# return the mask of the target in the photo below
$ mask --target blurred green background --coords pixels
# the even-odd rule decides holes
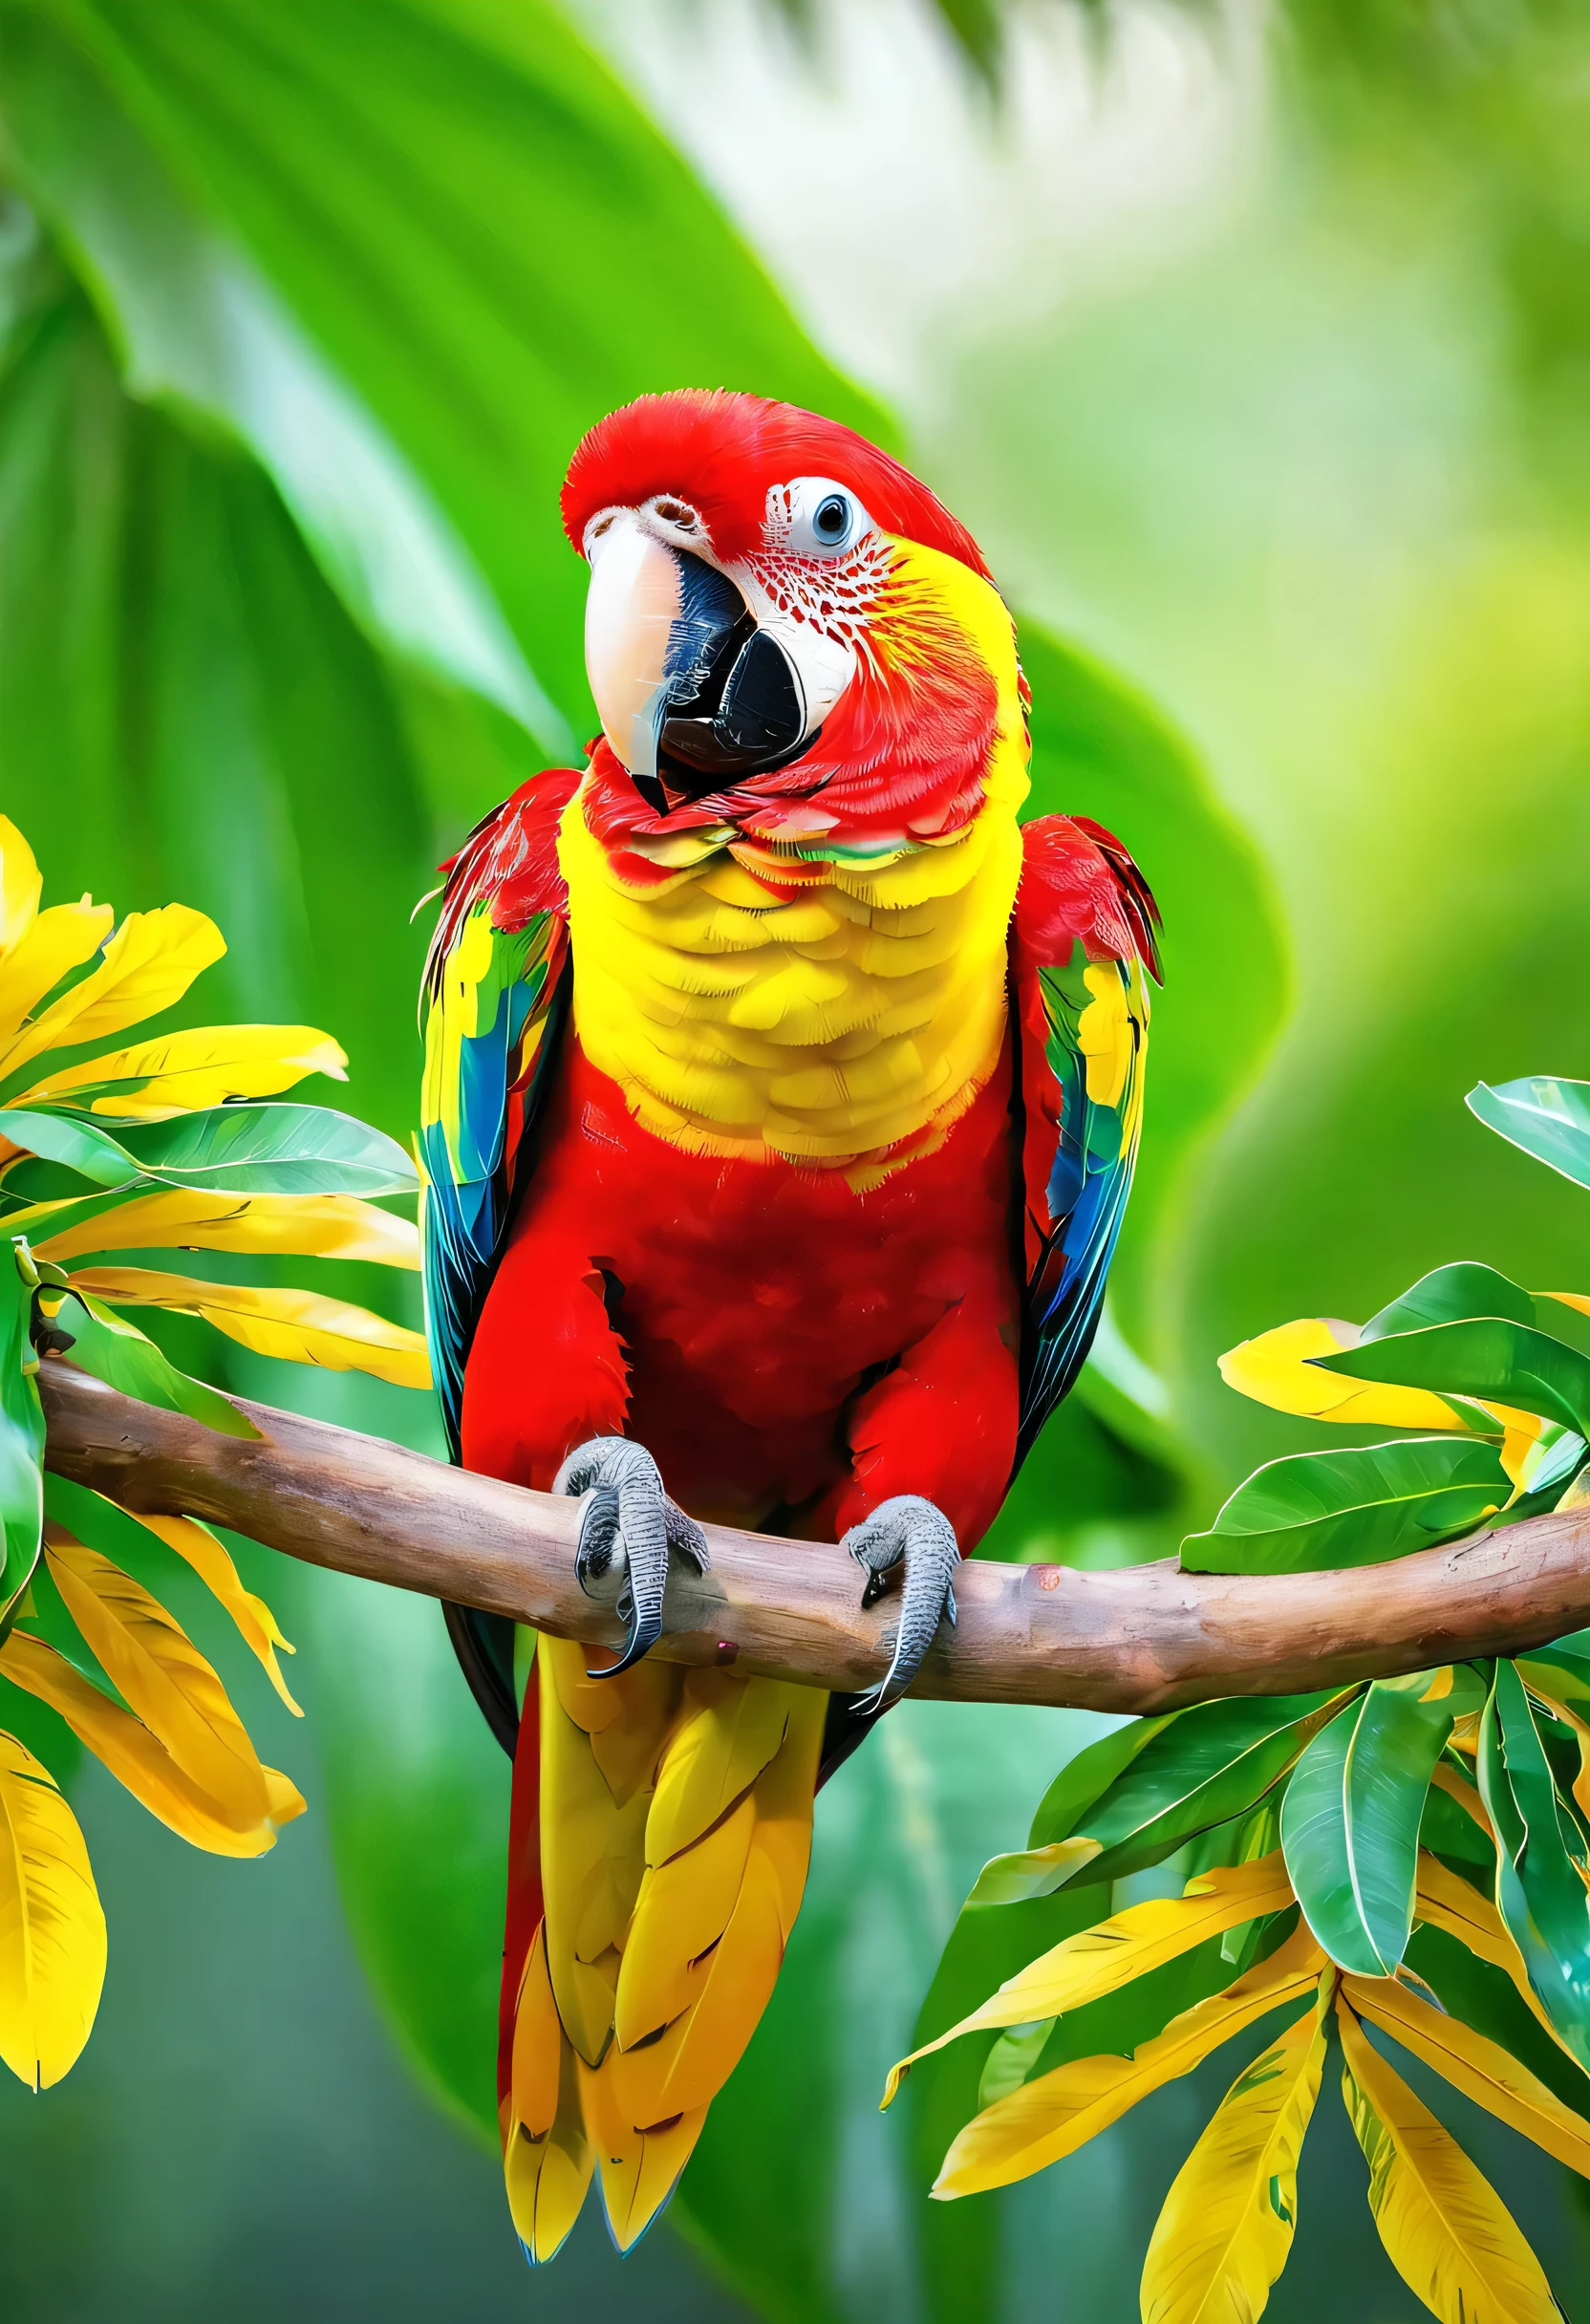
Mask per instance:
[[[555,489],[578,434],[625,397],[677,382],[743,386],[814,404],[900,447],[978,531],[1021,620],[1036,700],[1037,796],[1113,822],[1161,892],[1169,931],[1144,1179],[1102,1355],[1025,1476],[992,1547],[1097,1560],[1164,1554],[1251,1466],[1309,1433],[1224,1391],[1213,1358],[1240,1336],[1304,1312],[1364,1316],[1430,1263],[1474,1256],[1543,1288],[1585,1285],[1583,1204],[1464,1115],[1473,1079],[1590,1071],[1584,932],[1590,856],[1590,14],[1578,0],[1278,0],[1275,8],[975,0],[0,0],[0,797],[45,864],[48,894],[202,905],[231,941],[190,1014],[318,1021],[348,1045],[354,1108],[400,1134],[413,1117],[416,897],[475,815],[591,727],[580,665],[581,570],[558,532]],[[260,1744],[305,1786],[313,1812],[258,1864],[195,1857],[89,1768],[75,1786],[111,1921],[111,1976],[85,2060],[43,2100],[0,2089],[0,2298],[27,2323],[591,2314],[828,2324],[1128,2315],[1148,2230],[1207,2093],[1172,2088],[1074,2161],[1004,2196],[929,2207],[923,2125],[874,2111],[966,1884],[1096,1723],[1073,1714],[906,1704],[822,1797],[812,1884],[777,1998],[662,2227],[622,2266],[588,2222],[551,2272],[524,2270],[485,2136],[507,1780],[428,1606],[241,1552],[297,1643],[303,1729],[242,1682]],[[1419,2314],[1378,2250],[1346,2128],[1323,2110],[1305,2159],[1299,2253],[1270,2306],[1282,2324]],[[1554,2165],[1442,2098],[1578,2314],[1588,2315],[1585,2213]],[[236,1357],[234,1385],[435,1448],[419,1398]],[[392,1299],[376,1270],[346,1270],[357,1297]]]

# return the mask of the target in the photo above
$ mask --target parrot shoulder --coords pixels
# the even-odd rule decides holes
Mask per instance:
[[[1090,819],[1048,816],[1023,827],[1023,867],[1010,931],[1011,975],[1019,1039],[1025,1284],[1017,1467],[1074,1381],[1091,1346],[1131,1183],[1141,1125],[1149,1023],[1148,979],[1159,980],[1158,911],[1148,884],[1121,842]]]
[[[558,825],[564,809],[582,779],[579,769],[548,768],[532,776],[476,824],[456,854],[442,864],[441,906],[427,954],[426,985],[430,990],[472,910],[487,904],[493,928],[510,934],[522,929],[539,913],[567,915],[567,893],[557,855]]]
[[[426,962],[422,999],[425,1054],[419,1146],[424,1190],[422,1219],[426,1318],[434,1371],[452,1450],[457,1458],[465,1362],[478,1317],[505,1237],[523,1139],[543,1102],[567,1001],[567,898],[557,855],[558,820],[582,778],[576,769],[548,769],[532,777],[477,826],[444,870],[440,908]]]

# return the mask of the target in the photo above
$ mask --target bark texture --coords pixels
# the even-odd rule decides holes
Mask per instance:
[[[1515,1653],[1590,1623],[1590,1509],[1542,1517],[1376,1567],[1296,1576],[1226,1578],[1183,1574],[1173,1560],[1106,1572],[970,1561],[956,1578],[958,1627],[941,1626],[913,1692],[940,1698],[1069,1705],[1117,1712],[1150,1712],[1219,1695],[1288,1693],[1486,1654]],[[237,1399],[260,1435],[238,1439],[125,1397],[54,1358],[40,1368],[49,1468],[144,1513],[190,1513],[309,1562],[507,1615],[553,1634],[613,1647],[623,1632],[612,1606],[582,1595],[572,1572],[578,1504],[478,1476],[363,1434]],[[709,1526],[710,1572],[677,1571],[669,1584],[659,1656],[851,1691],[874,1684],[888,1666],[892,1596],[863,1612],[860,1569],[838,1548]]]

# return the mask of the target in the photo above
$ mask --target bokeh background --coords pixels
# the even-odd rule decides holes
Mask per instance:
[[[400,1135],[413,1119],[416,896],[479,812],[592,727],[580,665],[581,570],[557,531],[555,486],[582,429],[631,394],[685,381],[791,396],[899,447],[978,531],[1015,607],[1037,699],[1038,795],[1114,823],[1161,891],[1170,928],[1144,1180],[1101,1357],[1023,1481],[992,1548],[1100,1561],[1165,1554],[1254,1463],[1308,1436],[1221,1388],[1214,1357],[1239,1337],[1299,1313],[1366,1315],[1429,1264],[1473,1256],[1545,1288],[1585,1283],[1583,1204],[1464,1115],[1474,1079],[1590,1071],[1590,14],[1579,0],[0,0],[0,797],[45,864],[48,894],[202,905],[231,941],[196,1012],[322,1022],[351,1050],[353,1107]],[[111,1975],[85,2060],[42,2100],[0,2089],[0,2300],[20,2324],[591,2316],[840,2324],[1126,2317],[1156,2208],[1210,2092],[1174,2086],[1072,2162],[1003,2196],[930,2207],[928,2124],[874,2111],[964,1888],[1096,1724],[1077,1714],[906,1704],[822,1797],[812,1884],[777,1998],[662,2227],[622,2266],[588,2220],[553,2270],[528,2275],[509,2232],[486,2129],[507,1774],[457,1677],[434,1608],[242,1551],[298,1646],[299,1729],[261,1685],[239,1702],[313,1807],[258,1863],[194,1857],[89,1767],[74,1783],[111,1921]],[[1422,2313],[1379,2253],[1347,2126],[1322,2105],[1305,2158],[1299,2244],[1272,2316],[1409,2324]],[[1562,2172],[1444,2094],[1440,2106],[1520,2215],[1572,2315],[1590,2316],[1590,2218]],[[234,1386],[435,1448],[422,1399],[237,1356]],[[393,1286],[346,1268],[346,1287],[379,1304]]]

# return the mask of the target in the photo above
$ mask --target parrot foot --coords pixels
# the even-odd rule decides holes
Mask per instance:
[[[592,1677],[617,1675],[645,1655],[660,1637],[664,1593],[671,1554],[680,1551],[703,1573],[711,1564],[703,1531],[666,1494],[655,1461],[643,1447],[620,1436],[589,1441],[567,1457],[554,1479],[553,1492],[573,1497],[585,1496],[575,1558],[576,1580],[587,1596],[602,1596],[596,1587],[617,1560],[623,1580],[615,1608],[629,1630],[622,1657],[607,1668],[587,1673]]]
[[[888,1708],[911,1686],[944,1617],[956,1625],[953,1577],[960,1557],[954,1528],[935,1503],[918,1496],[902,1495],[885,1502],[847,1533],[842,1543],[867,1573],[861,1603],[864,1609],[874,1603],[886,1586],[885,1577],[903,1564],[900,1620],[890,1666],[882,1681],[853,1701],[852,1714],[868,1718]]]

